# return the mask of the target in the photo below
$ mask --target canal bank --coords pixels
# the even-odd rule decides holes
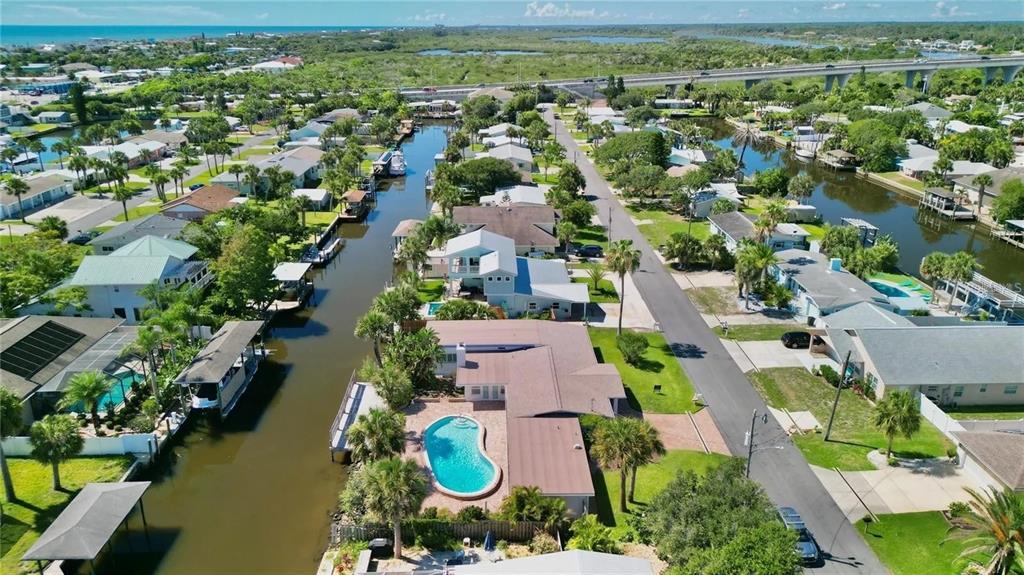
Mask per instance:
[[[378,194],[376,207],[362,224],[343,224],[339,230],[347,245],[328,266],[314,273],[316,304],[274,323],[266,344],[272,355],[228,419],[222,422],[198,416],[189,423],[191,427],[141,478],[155,482],[145,497],[153,551],[137,553],[147,545],[138,533],[116,542],[118,552],[99,572],[149,575],[252,573],[307,575],[314,572],[327,541],[330,515],[344,480],[344,467],[330,461],[327,431],[350,375],[370,352],[369,344],[352,336],[355,323],[393,274],[390,234],[399,220],[426,217],[428,206],[424,186],[425,173],[433,166],[434,155],[446,147],[444,127],[427,125],[402,146],[408,168],[407,177],[391,181],[388,189]]]
[[[963,250],[975,254],[984,275],[1003,285],[1024,285],[1024,252],[991,236],[987,227],[976,222],[957,223],[926,212],[918,212],[919,197],[885,188],[853,172],[832,171],[813,163],[799,162],[790,150],[777,147],[773,141],[765,140],[748,146],[743,156],[743,173],[748,176],[758,171],[780,166],[791,176],[802,172],[811,176],[816,183],[815,190],[806,202],[815,206],[826,223],[839,224],[843,218],[859,218],[868,221],[893,238],[900,246],[899,267],[908,273],[918,274],[920,261],[926,254],[936,251],[951,253]],[[742,146],[733,142],[734,128],[722,119],[698,119],[699,124],[711,128],[715,145],[733,150],[739,157]]]

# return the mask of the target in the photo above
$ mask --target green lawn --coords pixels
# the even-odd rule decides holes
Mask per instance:
[[[1024,419],[1024,405],[994,405],[990,406],[961,406],[943,409],[952,419],[968,420],[974,419],[979,420],[1011,420]]]
[[[201,184],[205,185],[209,184],[211,179],[224,171],[214,172],[212,167],[202,172],[197,176],[185,182],[184,187],[187,188],[196,184]]]
[[[763,210],[764,204],[768,201],[764,197],[757,195],[747,196],[744,202],[743,212],[754,215],[760,214]],[[810,240],[815,240],[819,241],[824,238],[825,233],[825,229],[823,225],[807,223],[799,223],[798,225],[805,229],[810,235]]]
[[[720,287],[697,287],[684,290],[686,294],[694,305],[701,313],[717,315],[726,315],[736,313],[737,311],[735,300],[736,296],[736,290],[732,288]]]
[[[596,225],[591,225],[586,227],[579,229],[576,235],[573,239],[573,243],[579,245],[597,245],[602,247],[606,251],[608,247],[608,239],[604,228]]]
[[[441,301],[444,291],[444,279],[437,279],[435,280],[426,280],[422,281],[418,290],[418,296],[421,303],[427,303]]]
[[[856,525],[865,540],[879,558],[894,575],[959,575],[962,570],[955,565],[957,557],[965,547],[962,541],[952,540],[943,544],[951,525],[939,511],[879,515],[880,522],[867,524],[860,520]]]
[[[329,225],[335,220],[338,214],[336,212],[328,211],[307,211],[305,215],[306,221],[306,225],[312,226],[313,225]]]
[[[100,184],[86,188],[79,193],[90,194],[105,194],[110,196],[110,191],[105,183],[104,184]],[[148,189],[150,184],[130,181],[126,183],[126,187],[136,192]]]
[[[642,412],[661,413],[681,413],[698,411],[693,401],[694,389],[678,362],[672,350],[660,333],[650,332],[639,332],[647,338],[650,345],[644,356],[642,364],[637,368],[626,363],[616,344],[616,330],[609,328],[590,328],[589,333],[596,352],[601,362],[614,364],[621,375],[628,399],[633,408]],[[657,394],[653,387],[658,383],[663,387]]]
[[[913,189],[920,192],[924,191],[925,187],[924,183],[916,179],[906,176],[899,172],[883,172],[874,174],[882,178]]]
[[[542,173],[536,173],[532,174],[532,179],[534,183],[543,184],[547,184],[554,185],[558,183],[557,173],[552,172],[546,175]]]
[[[768,341],[777,340],[785,333],[792,331],[800,331],[799,325],[779,324],[755,324],[753,325],[730,325],[728,330],[727,339],[742,341]],[[727,337],[721,326],[713,327],[713,331],[720,337]]]
[[[875,469],[866,456],[873,449],[885,449],[887,440],[873,424],[873,409],[867,400],[848,389],[842,392],[830,440],[825,442],[824,435],[812,432],[793,436],[793,440],[803,453],[809,463],[827,468],[837,467],[842,470],[855,471]],[[801,368],[775,368],[749,374],[753,383],[770,406],[795,411],[810,411],[824,428],[827,424],[836,390],[821,378]],[[922,418],[920,431],[909,440],[901,436],[896,438],[893,445],[895,455],[906,458],[944,457],[948,441],[930,422]]]
[[[572,277],[573,283],[587,283],[591,302],[596,303],[618,303],[619,300],[617,292],[612,282],[606,279],[601,279],[598,283],[598,287],[595,291],[592,281],[587,277]]]
[[[159,212],[162,206],[160,203],[145,203],[133,208],[129,208],[127,221],[133,220],[152,215]],[[122,212],[113,219],[115,221],[122,222],[126,221],[123,209]]]
[[[180,111],[175,113],[169,114],[173,117],[187,119],[191,118],[206,117],[211,117],[215,115],[215,112],[211,111]]]
[[[637,225],[639,230],[654,248],[664,245],[672,234],[679,232],[689,232],[700,241],[707,238],[710,233],[709,223],[705,221],[695,221],[691,224],[683,217],[663,210],[653,209],[643,209],[629,205],[627,209],[633,218],[638,222],[649,221],[646,223]]]
[[[232,160],[245,160],[252,156],[259,156],[270,155],[274,153],[275,147],[271,146],[252,146],[233,155]]]
[[[726,456],[692,451],[672,450],[657,461],[639,469],[636,483],[635,502],[627,503],[629,510],[625,514],[619,510],[620,476],[617,470],[598,471],[593,474],[597,514],[602,523],[614,528],[616,536],[620,538],[628,532],[626,520],[633,510],[638,510],[649,505],[656,495],[660,493],[677,474],[689,470],[702,473],[728,459]]]
[[[7,459],[19,501],[10,502],[0,493],[3,511],[3,519],[0,523],[0,573],[13,575],[21,572],[20,558],[57,516],[74,495],[88,482],[116,482],[131,464],[131,457],[79,457],[60,465],[60,473],[62,484],[66,491],[56,492],[51,489],[52,474],[49,465],[42,465],[30,459],[16,458]],[[25,564],[26,572],[34,572],[35,565]]]
[[[56,124],[46,123],[35,123],[28,127],[32,130],[37,133],[45,132],[55,130],[60,127]]]

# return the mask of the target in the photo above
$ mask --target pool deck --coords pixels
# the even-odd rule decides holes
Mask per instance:
[[[485,451],[492,461],[501,468],[502,478],[496,490],[488,496],[473,500],[462,500],[444,494],[437,490],[431,478],[426,498],[422,504],[422,508],[431,507],[443,508],[455,512],[467,506],[475,505],[493,511],[499,508],[501,502],[508,493],[507,482],[507,449],[506,416],[503,402],[474,402],[443,400],[416,400],[406,411],[406,443],[405,456],[417,462],[425,473],[429,474],[426,462],[426,453],[422,448],[424,430],[437,419],[445,416],[465,414],[477,420],[485,429]]]

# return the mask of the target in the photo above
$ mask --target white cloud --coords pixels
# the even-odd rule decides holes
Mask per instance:
[[[57,14],[78,20],[101,20],[112,19],[112,16],[108,16],[92,13],[85,12],[78,8],[71,6],[43,4],[29,4],[24,7],[32,11],[43,11]]]
[[[826,10],[835,11],[843,9],[848,5],[844,2],[838,2],[823,6],[823,9]]]
[[[269,17],[269,12],[264,12],[255,16],[255,19],[260,20],[267,20]]]
[[[446,13],[440,12],[435,12],[428,10],[424,12],[415,15],[410,19],[417,22],[437,22],[445,20],[447,16]]]
[[[609,15],[607,11],[598,14],[595,8],[585,9],[587,10],[573,9],[569,3],[565,2],[560,6],[552,2],[548,2],[543,4],[536,0],[527,4],[524,17],[531,18],[574,19],[592,19],[605,18]]]
[[[749,16],[750,10],[745,8],[737,10],[737,18],[745,18]]]
[[[138,13],[173,18],[217,19],[222,19],[224,15],[197,6],[189,5],[145,5],[141,6],[127,6],[122,9]]]
[[[939,1],[934,6],[934,11],[931,18],[950,18],[974,16],[975,12],[962,11],[960,6],[955,4],[949,4],[944,1]]]

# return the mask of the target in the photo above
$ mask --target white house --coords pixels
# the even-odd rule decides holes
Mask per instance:
[[[477,133],[484,138],[490,138],[502,136],[507,136],[510,129],[522,131],[522,128],[510,123],[504,122],[496,125],[481,129]]]
[[[528,148],[512,143],[508,143],[503,145],[490,148],[486,153],[487,156],[507,161],[514,167],[521,172],[530,173],[534,171],[534,161],[532,152]]]
[[[22,217],[23,213],[27,213],[34,210],[63,200],[73,195],[74,191],[72,179],[53,174],[48,174],[44,172],[35,176],[24,177],[24,182],[28,185],[29,191],[22,195],[19,202],[18,198],[8,193],[5,186],[0,197],[0,219],[13,219]]]
[[[863,302],[876,304],[890,311],[892,307],[887,297],[853,274],[843,269],[840,260],[834,258],[830,259],[823,254],[799,249],[788,249],[777,253],[778,263],[771,265],[770,275],[780,284],[791,290],[795,296],[789,308],[800,316],[812,318],[823,317]]]
[[[734,183],[711,183],[708,188],[700,191],[693,196],[691,200],[691,205],[694,217],[699,218],[707,218],[711,213],[712,208],[716,201],[723,199],[730,202],[735,206],[739,206],[743,200],[742,196]]]
[[[747,239],[751,240],[755,238],[754,216],[740,212],[734,211],[709,216],[710,232],[717,235],[723,235],[726,241],[726,248],[734,254],[741,241]],[[779,223],[765,242],[775,250],[808,249],[810,233],[797,224],[787,223]]]
[[[495,194],[481,196],[479,202],[480,206],[511,206],[523,204],[538,205],[547,205],[545,194],[545,190],[536,186],[515,185],[514,186],[497,189]]]

